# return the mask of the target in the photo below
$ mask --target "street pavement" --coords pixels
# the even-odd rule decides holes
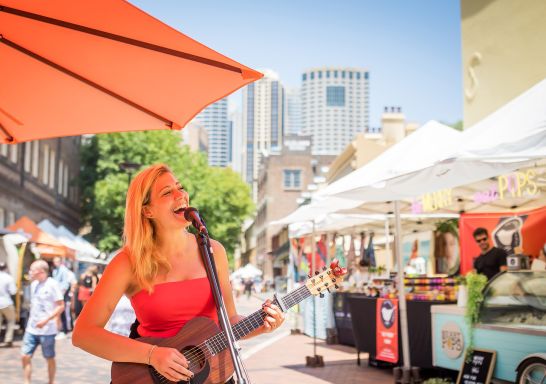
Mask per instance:
[[[361,367],[356,365],[356,352],[354,348],[338,345],[328,345],[322,341],[317,342],[317,355],[322,355],[326,366],[318,368],[305,367],[306,356],[313,356],[313,338],[299,334],[291,335],[292,321],[285,321],[282,327],[272,333],[260,335],[251,339],[239,341],[245,366],[252,384],[293,383],[319,384],[332,383],[353,383],[357,384],[372,383],[393,383],[392,371],[367,367],[365,359]],[[56,384],[79,384],[110,383],[110,362],[96,357],[72,346],[71,342],[69,338],[56,342],[57,358],[57,367]],[[0,384],[9,383],[23,383],[23,378],[20,360],[20,350],[21,340],[16,340],[14,348],[0,350]],[[270,296],[265,294],[248,298],[244,296],[237,298],[236,303],[238,312],[243,315],[251,313],[259,309],[265,298]],[[47,368],[39,348],[32,359],[33,369],[33,383],[47,383]]]

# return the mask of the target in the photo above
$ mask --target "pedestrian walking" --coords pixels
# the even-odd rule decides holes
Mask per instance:
[[[82,307],[88,302],[98,283],[98,268],[94,265],[90,265],[84,272],[80,277],[78,285],[78,299],[81,303]]]
[[[64,309],[64,302],[62,293],[56,281],[48,276],[49,270],[49,266],[45,260],[37,260],[32,263],[29,270],[29,274],[32,281],[30,288],[30,311],[29,318],[23,339],[22,350],[22,362],[24,374],[24,384],[30,384],[32,371],[31,362],[32,356],[39,345],[41,345],[43,357],[46,359],[48,368],[48,383],[53,384],[56,370],[55,355],[55,337],[57,333],[57,324],[56,319]]]
[[[72,318],[70,312],[71,290],[72,286],[76,279],[74,273],[64,265],[63,260],[59,257],[55,257],[53,260],[54,267],[52,271],[52,278],[57,282],[62,293],[65,309],[58,318],[59,323],[58,324],[59,332],[56,337],[60,339],[66,338],[67,333],[72,330]]]
[[[6,319],[6,332],[4,338],[4,343],[0,345],[0,347],[7,348],[12,347],[13,335],[15,324],[16,315],[13,301],[11,296],[16,295],[16,287],[14,279],[7,271],[7,264],[4,262],[0,262],[0,329],[4,318]]]
[[[246,295],[247,299],[250,299],[252,292],[254,283],[252,279],[248,278],[244,281],[244,291]]]
[[[189,322],[204,317],[218,323],[216,307],[205,267],[200,256],[196,237],[185,229],[191,224],[183,215],[189,206],[189,195],[168,167],[159,163],[142,171],[131,182],[127,195],[124,229],[124,246],[108,265],[95,291],[81,313],[76,324],[72,339],[74,345],[98,356],[116,362],[132,362],[136,366],[143,365],[146,375],[153,368],[164,377],[171,381],[189,380],[194,374],[190,369],[185,356],[176,348],[147,343],[131,339],[139,336],[165,338],[173,337]],[[215,240],[210,241],[226,308],[230,321],[234,323],[243,318],[237,314],[229,279],[229,269],[225,248]],[[122,295],[128,295],[138,320],[129,339],[108,331],[104,327]],[[273,331],[284,321],[284,316],[278,307],[266,301],[263,308],[265,319],[247,337]]]

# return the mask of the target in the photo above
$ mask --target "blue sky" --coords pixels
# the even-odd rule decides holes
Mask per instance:
[[[367,68],[370,72],[370,122],[372,127],[377,127],[384,106],[401,106],[408,120],[423,123],[431,119],[452,123],[462,119],[462,90],[460,28],[460,9],[458,0],[347,0],[343,1],[299,0],[252,1],[248,0],[130,0],[137,6],[187,35],[240,62],[255,69],[271,68],[279,74],[281,82],[287,86],[300,86],[302,72],[308,68],[323,66],[346,66]],[[239,103],[240,95],[236,94],[229,102]]]

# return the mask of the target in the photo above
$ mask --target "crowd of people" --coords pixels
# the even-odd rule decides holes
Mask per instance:
[[[14,300],[17,290],[17,285],[5,262],[0,262],[0,326],[6,320],[4,340],[0,345],[1,348],[13,348],[14,334],[17,328],[24,330],[21,348],[21,356],[25,383],[30,383],[32,370],[31,360],[37,347],[41,346],[42,354],[47,362],[49,381],[53,383],[56,369],[55,356],[55,340],[66,338],[67,334],[73,330],[75,320],[91,295],[100,278],[99,270],[96,265],[90,265],[78,278],[72,270],[65,265],[60,257],[54,257],[51,263],[41,259],[34,261],[29,267],[27,277],[30,283],[25,285],[23,297],[24,307],[28,307],[28,313],[20,317],[19,328],[17,326],[17,317]]]

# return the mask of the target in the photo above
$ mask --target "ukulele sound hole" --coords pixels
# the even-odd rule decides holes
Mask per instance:
[[[188,362],[190,371],[195,373],[203,368],[206,362],[206,358],[205,354],[201,348],[194,346],[187,346],[180,351],[184,355]]]

